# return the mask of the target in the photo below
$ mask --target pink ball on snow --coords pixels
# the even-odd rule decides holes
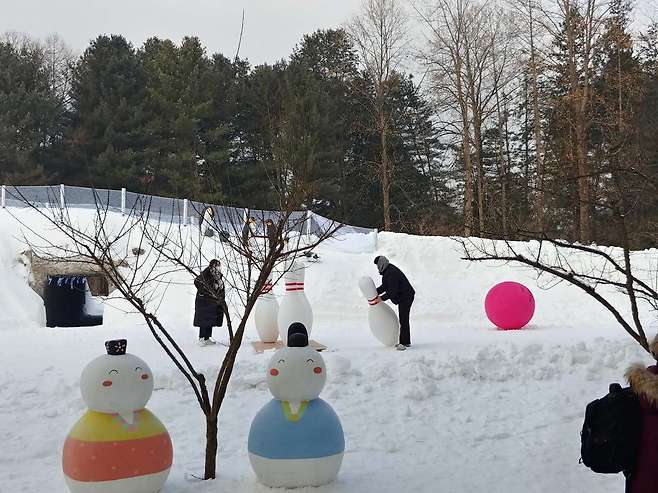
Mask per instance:
[[[533,317],[535,308],[535,300],[530,290],[522,284],[516,282],[507,281],[498,284],[491,288],[487,294],[485,301],[485,309],[488,319],[501,330],[520,329],[527,325]]]

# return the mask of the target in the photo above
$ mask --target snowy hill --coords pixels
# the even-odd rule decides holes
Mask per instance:
[[[618,492],[623,488],[621,477],[595,475],[579,463],[579,435],[585,404],[606,392],[609,382],[620,381],[626,366],[633,361],[648,361],[646,356],[601,307],[575,288],[563,284],[544,291],[531,271],[507,265],[471,264],[462,260],[458,244],[451,239],[380,233],[376,253],[335,241],[317,250],[322,261],[308,266],[305,286],[316,316],[312,337],[326,345],[327,385],[321,396],[335,408],[345,429],[346,455],[337,482],[313,492],[554,492],[557,484],[563,492]],[[32,210],[0,210],[0,337],[3,365],[0,381],[0,438],[4,446],[0,466],[0,491],[13,493],[49,491],[55,493],[67,492],[60,469],[60,454],[67,432],[84,410],[78,386],[81,370],[88,361],[104,351],[105,339],[127,337],[129,351],[145,359],[154,370],[156,391],[148,406],[168,426],[174,445],[174,466],[164,493],[211,492],[263,492],[271,490],[257,483],[247,458],[247,436],[252,417],[270,397],[265,384],[265,369],[271,353],[255,354],[248,342],[258,339],[250,325],[220,419],[219,480],[200,484],[191,477],[202,473],[204,436],[202,416],[188,385],[162,353],[138,316],[124,311],[121,301],[106,304],[104,326],[74,329],[45,329],[41,300],[27,287],[25,267],[15,261],[25,247],[19,240],[22,228],[9,212],[33,229],[54,235]],[[402,353],[383,347],[369,334],[366,305],[356,283],[362,274],[380,280],[371,259],[380,252],[405,271],[418,292],[411,316],[413,348]],[[218,368],[225,347],[197,348],[196,331],[191,325],[195,289],[189,276],[175,274],[159,314],[200,369],[212,375]],[[496,332],[484,315],[483,300],[488,288],[500,280],[522,281],[533,291],[538,305],[535,317],[527,331]],[[81,224],[90,219],[90,211],[74,211]],[[644,313],[652,335],[658,328],[650,313]],[[654,251],[636,253],[637,260],[657,258]],[[226,339],[220,328],[215,335]],[[282,296],[280,284],[274,291]]]

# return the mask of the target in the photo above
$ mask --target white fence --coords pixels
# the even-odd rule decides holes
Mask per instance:
[[[268,218],[276,220],[278,213],[274,211],[264,211],[202,203],[185,199],[169,198],[140,194],[128,191],[124,187],[120,190],[96,189],[63,185],[51,186],[0,186],[0,207],[28,207],[32,205],[65,208],[103,208],[124,214],[134,211],[143,211],[146,206],[151,216],[166,220],[179,221],[184,225],[200,223],[204,212],[209,206],[213,208],[216,222],[229,228],[245,222],[248,216],[256,217],[257,227],[262,228],[262,224]],[[325,230],[335,224],[332,220],[308,211],[293,212],[289,219],[291,229],[303,234],[313,235]],[[347,225],[342,225],[339,232],[340,236],[351,235],[361,235],[344,244],[341,250],[362,251],[365,245],[373,242],[366,239],[373,237],[375,244],[368,248],[371,252],[376,246],[377,230]]]

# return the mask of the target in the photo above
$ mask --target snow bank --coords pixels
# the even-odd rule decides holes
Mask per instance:
[[[21,262],[21,252],[27,249],[27,245],[24,244],[15,225],[15,221],[6,213],[0,212],[0,331],[15,329],[32,329],[45,325],[45,312],[42,299],[28,286],[28,269]]]

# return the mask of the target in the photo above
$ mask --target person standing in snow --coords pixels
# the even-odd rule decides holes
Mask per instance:
[[[208,206],[205,211],[202,217],[201,222],[201,226],[202,234],[208,237],[212,237],[214,233],[213,229],[214,225],[214,211],[212,207]]]
[[[207,268],[203,270],[201,274],[195,278],[194,284],[197,290],[195,302],[194,326],[199,327],[199,338],[198,343],[200,347],[216,344],[216,342],[211,338],[213,326],[222,326],[223,321],[225,302],[225,288],[219,260],[213,258]]]
[[[642,364],[637,364],[628,369],[626,376],[632,390],[638,397],[640,402],[641,426],[641,434],[635,467],[627,478],[626,493],[658,493],[658,366],[653,365],[646,368]],[[650,349],[653,356],[658,360],[658,334],[651,344]]]
[[[271,218],[268,218],[265,222],[265,231],[268,242],[269,253],[271,252],[276,248],[277,242],[277,227]]]
[[[394,304],[398,305],[400,328],[400,333],[399,342],[395,347],[399,350],[404,350],[411,345],[409,320],[410,310],[414,300],[415,295],[415,291],[404,273],[396,266],[390,263],[388,259],[384,256],[378,256],[373,260],[382,278],[382,283],[377,289],[378,294],[380,294],[383,301],[390,299]]]
[[[246,250],[249,251],[249,241],[253,234],[252,228],[255,223],[255,219],[250,216],[246,221],[243,227],[242,232],[242,242]]]

